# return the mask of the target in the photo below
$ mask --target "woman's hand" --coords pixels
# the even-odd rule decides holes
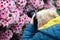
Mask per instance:
[[[34,21],[33,20],[35,16],[35,14],[34,14],[31,19],[30,23],[33,24]]]

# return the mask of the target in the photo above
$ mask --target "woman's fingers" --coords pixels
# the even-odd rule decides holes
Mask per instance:
[[[32,17],[31,21],[29,22],[32,24],[33,24],[33,20],[35,16],[35,13]]]
[[[35,16],[35,13],[32,17],[33,20]]]

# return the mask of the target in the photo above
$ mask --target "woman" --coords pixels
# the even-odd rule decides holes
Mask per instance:
[[[36,16],[37,16],[38,24],[37,25],[39,26],[36,26],[32,23],[34,23],[33,20],[35,16],[35,13],[33,16],[30,23],[26,25],[26,27],[23,32],[22,39],[23,40],[60,40],[60,18],[58,14],[56,13],[57,12],[49,9],[45,10],[43,10],[38,12]]]

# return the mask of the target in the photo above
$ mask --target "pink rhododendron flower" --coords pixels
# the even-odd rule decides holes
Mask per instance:
[[[11,30],[8,30],[6,31],[0,35],[0,40],[10,40],[11,37],[12,39],[13,34]]]
[[[52,2],[54,1],[52,0],[46,0],[46,2],[44,2],[44,8],[49,8],[53,7]]]
[[[38,8],[43,8],[44,3],[43,0],[30,0],[30,1],[33,6],[33,7]]]
[[[15,2],[18,2],[16,3],[20,5],[20,7],[25,7],[25,6],[27,2],[26,0],[15,0]]]
[[[6,1],[2,2],[4,1],[0,1],[0,10],[1,10],[7,7],[7,5]]]
[[[27,21],[31,19],[26,15],[24,14],[23,16],[19,17],[15,20],[13,26],[12,24],[11,28],[13,31],[13,32],[17,33],[21,33],[23,25],[29,22],[30,21]]]
[[[56,0],[56,4],[58,9],[60,9],[60,0]]]
[[[22,17],[25,23],[29,23],[29,22],[31,18],[29,18],[25,13]]]

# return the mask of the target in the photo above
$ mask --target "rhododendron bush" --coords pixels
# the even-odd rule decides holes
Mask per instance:
[[[50,10],[50,8],[54,10],[59,9],[60,9],[60,0],[0,0],[0,40],[23,40],[21,38],[22,32],[22,28],[24,28],[24,25],[30,22],[31,18],[28,14],[31,13],[29,14],[34,14],[30,12],[34,12],[32,11],[37,12],[42,9],[46,9],[49,8]],[[54,4],[55,4],[55,5],[54,6]]]

